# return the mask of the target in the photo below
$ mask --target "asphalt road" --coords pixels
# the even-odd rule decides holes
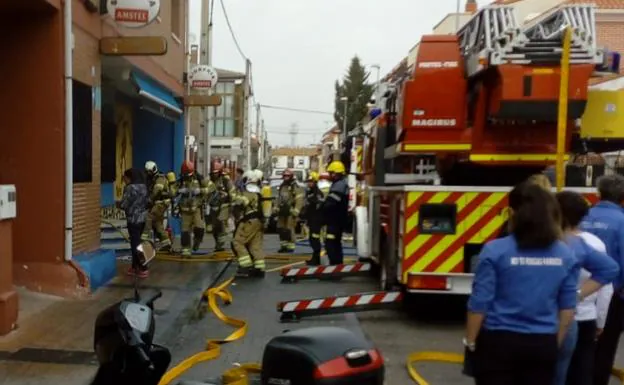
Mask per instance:
[[[281,284],[278,269],[283,263],[271,262],[268,268],[272,271],[263,279],[239,279],[230,287],[234,303],[220,307],[226,315],[248,321],[248,330],[245,338],[222,345],[222,355],[216,360],[199,364],[180,377],[186,380],[218,382],[222,372],[236,364],[250,362],[261,362],[265,345],[274,337],[286,330],[317,326],[337,326],[346,328],[371,339],[384,355],[386,366],[386,385],[404,385],[412,383],[406,368],[406,359],[410,353],[421,351],[462,352],[461,340],[463,336],[465,303],[461,298],[434,296],[409,303],[403,311],[375,311],[355,314],[318,316],[304,319],[299,323],[291,324],[280,323],[276,306],[279,301],[314,298],[376,290],[375,280],[368,278],[346,278],[339,282],[323,281],[304,281],[294,284]],[[169,300],[158,303],[156,316],[157,330],[155,341],[172,349],[173,365],[204,349],[207,339],[223,339],[235,330],[209,313],[201,320],[193,320],[194,309],[203,289],[215,279],[224,263],[199,263],[193,274],[183,273],[183,266],[168,261],[166,268],[170,274],[180,270],[180,276],[173,273],[173,277],[188,277],[181,280],[153,283],[171,292]],[[463,376],[459,365],[424,363],[417,367],[431,385],[461,385],[474,383],[468,378]],[[0,364],[0,384],[39,385],[50,382],[45,378],[49,365],[29,366],[30,380],[26,381],[25,372],[19,368],[19,363],[3,363],[14,367],[13,374],[4,381]],[[68,385],[85,385],[95,368],[76,365],[59,365]],[[275,235],[267,235],[265,243],[267,253],[275,253],[279,243]],[[223,280],[235,273],[235,266],[231,266],[224,275]],[[311,252],[308,247],[298,247],[297,253]],[[624,366],[624,355],[620,354],[616,361]],[[212,241],[208,241],[205,246],[210,250]]]

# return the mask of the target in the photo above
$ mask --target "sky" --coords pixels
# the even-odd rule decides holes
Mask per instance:
[[[379,65],[382,77],[403,59],[423,34],[430,33],[434,25],[449,13],[456,11],[457,0],[240,0],[223,0],[232,28],[245,57],[251,60],[255,101],[262,105],[321,111],[329,114],[294,112],[262,107],[261,114],[272,146],[287,146],[292,143],[291,128],[296,126],[298,133],[294,139],[297,146],[317,144],[323,133],[333,125],[334,82],[343,77],[352,57],[358,55],[365,66]],[[215,0],[215,9],[213,17],[213,67],[244,72],[245,62],[235,45],[227,25],[219,0]],[[190,33],[200,37],[201,0],[191,0],[192,16]],[[371,83],[376,80],[377,70],[369,67]],[[477,0],[480,7],[492,0]],[[461,0],[462,11],[466,0]],[[255,115],[250,121],[255,124]]]

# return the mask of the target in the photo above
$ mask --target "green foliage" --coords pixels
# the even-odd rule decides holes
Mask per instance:
[[[334,119],[342,131],[345,117],[345,102],[340,99],[346,96],[348,100],[346,119],[347,123],[347,132],[351,130],[367,115],[368,111],[367,105],[370,101],[373,94],[373,85],[368,83],[368,79],[370,74],[357,56],[352,59],[347,72],[342,81],[335,80],[335,104]]]

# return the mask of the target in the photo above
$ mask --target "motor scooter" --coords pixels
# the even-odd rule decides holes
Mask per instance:
[[[315,327],[285,332],[273,338],[265,347],[260,375],[249,379],[248,384],[269,385],[281,384],[300,385],[382,385],[384,381],[384,361],[379,351],[363,336],[346,329],[333,327]],[[155,329],[154,302],[163,295],[159,291],[145,295],[139,294],[138,281],[135,277],[134,286],[134,296],[119,302],[102,311],[98,316],[95,324],[94,347],[100,366],[91,385],[157,385],[170,366],[171,356],[169,349],[153,343]],[[144,242],[138,247],[143,265],[147,266],[156,254],[153,242]],[[219,385],[221,381],[204,382],[181,380],[175,385]],[[227,263],[215,282],[227,268]]]
[[[134,277],[134,296],[116,303],[102,311],[98,316],[95,323],[94,338],[94,348],[100,366],[91,385],[157,385],[159,381],[166,371],[171,361],[171,354],[167,348],[153,344],[155,330],[154,307],[154,302],[163,295],[160,291],[156,291],[141,295],[138,286],[138,277]],[[141,263],[147,267],[156,254],[154,244],[150,242],[144,242],[138,246]]]

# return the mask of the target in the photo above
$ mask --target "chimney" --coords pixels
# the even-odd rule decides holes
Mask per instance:
[[[476,2],[476,0],[467,0],[466,3],[465,8],[465,12],[473,14],[474,13],[478,10],[478,6]]]
[[[190,60],[191,64],[198,64],[198,60],[199,46],[196,44],[192,45],[191,46],[191,55]]]

